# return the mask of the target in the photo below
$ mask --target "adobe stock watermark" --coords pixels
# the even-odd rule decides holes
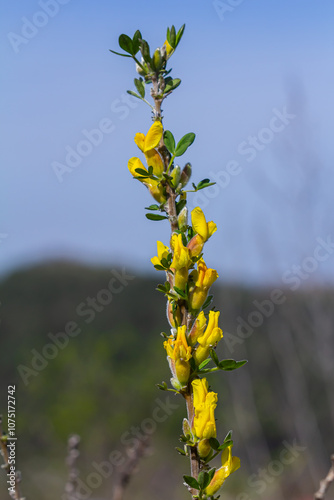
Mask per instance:
[[[6,35],[15,53],[19,53],[21,46],[28,45],[29,41],[36,37],[40,30],[46,26],[52,18],[56,17],[60,11],[61,6],[68,4],[71,0],[40,0],[38,4],[41,10],[37,10],[30,18],[24,17],[21,18],[22,24],[20,33],[10,32]]]
[[[84,128],[81,132],[83,138],[74,146],[67,145],[65,148],[65,156],[63,162],[54,161],[50,164],[59,183],[63,182],[65,176],[73,172],[82,162],[85,158],[91,155],[94,150],[102,144],[105,136],[111,134],[116,128],[114,121],[107,117],[103,117],[98,123],[97,126],[89,130]],[[117,115],[118,120],[124,120],[130,115],[130,110],[138,107],[138,99],[124,92],[120,97],[112,101],[110,108],[112,113]]]
[[[245,0],[228,0],[224,1],[218,0],[214,0],[212,4],[220,20],[223,21],[225,20],[225,16],[227,13],[229,14],[234,11],[237,7],[244,3]]]
[[[275,311],[276,307],[281,305],[288,299],[282,289],[276,288],[271,291],[270,296],[261,301],[255,300],[253,302],[255,309],[249,313],[246,319],[239,316],[236,319],[237,323],[236,334],[232,334],[228,332],[224,332],[225,344],[231,353],[233,353],[236,345],[243,344],[245,340],[251,336],[257,328],[261,327],[265,320],[271,317]],[[317,243],[313,251],[313,255],[305,257],[299,265],[294,264],[291,268],[283,273],[281,279],[284,284],[289,286],[290,291],[296,291],[318,268],[320,264],[328,260],[334,254],[334,242],[329,234],[326,239],[319,237],[315,239]]]
[[[254,135],[249,135],[246,140],[240,142],[237,148],[238,155],[245,158],[248,163],[252,162],[257,158],[258,154],[265,150],[268,145],[272,143],[276,136],[284,131],[296,117],[296,115],[288,112],[286,106],[283,106],[282,110],[273,107],[272,116],[269,121],[268,126],[262,128]],[[240,175],[243,171],[243,167],[239,161],[235,159],[227,162],[225,168],[217,172],[209,171],[207,177],[216,184],[194,194],[191,200],[191,205],[195,207],[199,205],[203,208],[207,206],[210,200],[216,198],[219,194],[221,190],[227,188],[233,177]]]
[[[40,351],[34,348],[30,351],[32,356],[29,366],[21,364],[17,366],[18,372],[25,386],[29,385],[31,377],[34,378],[46,368],[51,360],[55,359],[61,351],[65,349],[71,338],[77,337],[82,331],[77,322],[73,320],[66,322],[62,331],[55,333],[50,332],[46,335],[50,341],[44,345]],[[108,283],[106,288],[99,290],[95,297],[88,297],[77,305],[75,312],[79,318],[84,318],[85,323],[89,324],[93,322],[97,314],[103,311],[112,301],[114,296],[122,292],[125,288],[136,276],[126,274],[124,267],[121,273],[116,270],[111,271],[112,276]]]
[[[249,500],[252,498],[258,498],[258,495],[262,495],[266,490],[268,486],[276,481],[278,477],[282,475],[286,471],[287,467],[291,466],[295,461],[299,459],[301,455],[308,448],[297,444],[296,440],[291,444],[286,441],[283,441],[283,448],[280,452],[278,458],[269,462],[267,466],[263,468],[259,468],[257,473],[248,476],[247,485],[250,491],[241,493],[236,498],[236,500]]]
[[[91,465],[93,470],[82,480],[79,476],[76,480],[77,486],[75,493],[78,500],[86,500],[90,497],[94,490],[98,489],[106,479],[110,478],[117,468],[125,465],[128,457],[127,452],[146,440],[156,432],[159,424],[164,422],[180,407],[180,403],[175,403],[171,401],[172,396],[167,396],[164,400],[158,397],[155,401],[155,406],[150,417],[143,419],[139,426],[133,426],[122,434],[120,438],[120,443],[123,447],[123,450],[117,449],[113,450],[109,455],[107,460],[100,462],[93,461]],[[61,500],[67,500],[66,494],[64,494]]]

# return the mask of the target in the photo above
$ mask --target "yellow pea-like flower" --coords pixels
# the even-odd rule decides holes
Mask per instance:
[[[142,133],[137,133],[134,140],[137,145],[142,152],[145,153],[148,151],[157,147],[159,143],[163,133],[163,126],[160,120],[156,120],[152,125],[149,130],[146,136]]]
[[[168,359],[173,376],[183,385],[187,383],[189,379],[190,373],[190,367],[189,360],[191,357],[191,346],[188,345],[186,337],[186,325],[177,328],[177,335],[175,340],[172,335],[168,340],[164,342],[164,346],[167,352]]]
[[[188,338],[188,342],[192,347],[196,344],[198,337],[200,337],[203,333],[206,326],[207,320],[203,311],[200,312],[200,313],[194,322],[194,323],[189,333]]]
[[[192,381],[193,395],[193,401],[195,412],[193,424],[193,431],[196,437],[200,440],[216,437],[216,426],[214,412],[217,405],[218,398],[217,394],[212,391],[208,392],[208,381],[204,378],[202,379],[196,379]]]
[[[216,280],[219,276],[216,270],[207,267],[203,259],[199,259],[197,263],[197,271],[193,272],[193,277],[195,282],[192,290],[189,297],[189,304],[192,310],[197,310],[201,308],[206,299],[209,290],[211,286]]]
[[[189,249],[192,256],[198,256],[202,251],[204,244],[212,235],[217,229],[216,224],[212,221],[208,222],[207,223],[203,212],[200,207],[196,207],[191,211],[192,228],[196,234],[194,236],[187,245]]]
[[[189,252],[188,248],[183,245],[182,238],[182,234],[173,234],[171,240],[171,245],[173,252],[173,260],[171,264],[171,268],[174,272],[174,285],[183,291],[188,280],[188,275],[189,267],[192,263]]]
[[[161,204],[166,202],[166,198],[164,194],[164,190],[162,185],[158,181],[154,179],[146,178],[142,179],[138,178],[138,180],[144,184],[149,190],[154,199]],[[147,170],[144,166],[140,159],[136,157],[131,157],[128,162],[128,168],[130,172],[134,177],[138,177],[139,174],[135,170],[139,168],[144,170],[148,174]]]
[[[158,255],[151,258],[151,261],[153,265],[161,265],[161,260],[163,259],[167,259],[168,256],[171,250],[160,241],[157,241],[157,253]]]
[[[148,166],[152,166],[153,170],[153,174],[158,177],[161,177],[164,170],[164,164],[162,159],[159,153],[155,148],[159,145],[163,132],[163,126],[161,122],[157,119],[152,125],[146,135],[142,133],[136,133],[134,140],[137,145],[141,151],[145,154],[146,161]]]
[[[216,224],[212,221],[207,223],[203,212],[200,207],[195,207],[191,213],[191,217],[193,230],[203,238],[204,242],[208,240],[217,229]]]
[[[205,331],[202,335],[197,338],[198,346],[193,356],[198,366],[208,357],[210,349],[216,345],[219,340],[223,337],[222,330],[218,326],[218,320],[220,313],[219,311],[209,311],[209,319],[207,327]]]
[[[209,497],[213,496],[220,488],[223,484],[227,477],[235,471],[240,467],[240,458],[232,456],[232,445],[226,448],[222,453],[222,467],[215,471],[215,473],[210,483],[205,490],[205,494]]]

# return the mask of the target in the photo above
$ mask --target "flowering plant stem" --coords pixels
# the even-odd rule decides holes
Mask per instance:
[[[146,217],[153,221],[169,220],[171,231],[169,247],[159,240],[157,244],[158,256],[151,259],[155,269],[165,272],[166,281],[156,288],[167,297],[167,317],[171,330],[171,335],[163,334],[165,338],[164,346],[172,375],[170,389],[165,382],[157,385],[160,389],[181,395],[186,401],[187,417],[183,421],[183,434],[180,439],[184,446],[183,450],[177,447],[178,452],[190,458],[191,476],[183,475],[184,483],[195,500],[212,499],[229,475],[241,465],[239,459],[232,456],[233,442],[229,431],[222,444],[218,442],[214,411],[217,405],[218,395],[209,390],[208,381],[200,375],[216,371],[237,369],[247,361],[219,360],[214,350],[223,335],[218,325],[219,312],[212,309],[206,314],[205,310],[210,306],[212,298],[208,293],[211,286],[218,277],[217,271],[207,267],[203,259],[204,245],[217,229],[213,221],[207,222],[200,206],[191,211],[191,225],[188,224],[187,193],[183,188],[188,184],[191,174],[191,165],[187,162],[183,169],[174,162],[183,155],[195,140],[195,133],[186,133],[176,145],[173,134],[163,128],[162,103],[180,84],[181,80],[170,77],[166,68],[168,59],[173,55],[183,35],[184,25],[177,33],[173,25],[167,32],[167,41],[151,55],[149,46],[138,29],[132,38],[123,34],[119,36],[119,45],[127,54],[116,54],[134,58],[141,78],[133,80],[138,92],[128,91],[131,95],[149,104],[153,111],[153,123],[147,134],[136,133],[135,143],[144,154],[148,168],[136,157],[129,158],[128,167],[133,177],[144,184],[159,205],[149,205],[148,210],[158,211],[165,215],[147,212]],[[209,179],[204,179],[196,185],[192,183],[194,192],[212,185]],[[223,466],[217,470],[208,464],[220,453]],[[153,106],[145,99],[146,85],[152,85],[150,93],[153,100]],[[142,55],[141,63],[135,56],[140,51]],[[216,367],[204,368],[212,361]]]

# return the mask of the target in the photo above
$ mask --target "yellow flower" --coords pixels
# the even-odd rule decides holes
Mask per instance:
[[[208,325],[205,331],[202,335],[197,338],[199,345],[196,350],[194,354],[194,358],[198,366],[208,357],[210,349],[216,345],[219,340],[223,337],[222,331],[218,326],[218,320],[220,313],[219,311],[210,311]]]
[[[209,497],[213,496],[220,488],[229,475],[235,471],[240,467],[240,459],[237,457],[232,457],[232,445],[226,448],[222,453],[222,467],[217,470],[216,471],[210,483],[205,490],[205,494]]]
[[[213,283],[214,283],[219,276],[216,270],[207,267],[203,259],[199,259],[197,263],[197,270],[192,273],[195,282],[192,290],[189,297],[189,304],[192,310],[197,310],[201,308],[206,299],[208,291]]]
[[[190,367],[189,360],[191,357],[191,347],[188,345],[186,337],[186,325],[177,328],[177,336],[175,340],[172,335],[168,340],[164,342],[164,346],[167,352],[168,359],[173,376],[177,378],[179,382],[183,385],[187,383],[190,375]]]
[[[216,224],[212,221],[207,223],[203,212],[200,207],[196,207],[192,210],[191,214],[192,226],[195,233],[199,234],[205,242],[208,240],[217,229]]]
[[[181,234],[173,234],[171,240],[171,245],[173,252],[173,260],[171,264],[171,268],[174,273],[174,285],[183,291],[188,280],[188,273],[189,267],[192,263],[190,258],[189,251],[183,244]]]
[[[157,252],[158,256],[153,256],[155,257],[151,258],[151,261],[154,266],[157,265],[161,265],[161,260],[163,259],[167,259],[168,256],[170,252],[169,248],[162,243],[161,241],[157,241]]]
[[[163,126],[161,122],[157,120],[153,123],[148,132],[146,136],[142,133],[136,133],[134,140],[139,148],[145,155],[146,160],[148,165],[153,167],[153,174],[160,178],[164,170],[164,165],[161,156],[155,148],[159,145],[163,132]]]
[[[204,331],[207,321],[207,320],[203,311],[201,311],[197,318],[196,318],[188,336],[188,343],[192,346],[196,344],[198,337],[202,335]]]
[[[213,392],[208,392],[208,381],[204,378],[202,379],[197,379],[192,382],[193,392],[193,401],[195,412],[193,424],[193,432],[199,440],[198,449],[200,456],[204,457],[207,456],[210,451],[210,446],[208,440],[213,437],[216,437],[216,428],[214,412],[217,405],[218,395]]]
[[[141,179],[137,179],[144,184],[149,190],[151,194],[154,198],[157,201],[161,204],[166,202],[166,198],[164,194],[164,190],[161,184],[157,180],[148,178]],[[128,162],[128,168],[130,172],[134,177],[138,177],[140,175],[135,170],[139,168],[142,169],[148,173],[146,169],[140,159],[136,157],[132,157]]]
[[[145,153],[150,150],[155,148],[159,143],[163,133],[163,126],[160,120],[156,120],[152,125],[149,130],[146,136],[142,133],[137,133],[134,140],[137,145],[142,152]]]
[[[212,221],[207,223],[203,212],[200,207],[196,207],[191,211],[192,228],[196,234],[189,242],[187,246],[189,248],[191,256],[198,256],[202,251],[204,244],[212,235],[217,229],[216,224]]]

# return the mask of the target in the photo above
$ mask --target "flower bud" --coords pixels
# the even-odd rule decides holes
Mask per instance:
[[[138,63],[136,63],[136,69],[137,73],[141,76],[146,76],[148,73],[148,67],[143,58],[141,58],[141,66],[138,65]]]
[[[152,66],[155,71],[159,71],[161,69],[162,61],[160,50],[161,49],[157,48],[154,53],[152,59]]]
[[[179,230],[183,232],[187,229],[188,217],[188,210],[186,206],[181,210],[181,211],[178,216],[178,226]],[[188,246],[189,248],[189,245]]]
[[[189,242],[187,246],[190,252],[191,257],[194,257],[200,255],[203,249],[204,244],[204,240],[202,238],[199,234],[196,234]]]
[[[200,336],[202,336],[206,326],[207,320],[203,311],[202,310],[194,322],[188,336],[188,343],[190,346],[194,346],[196,344],[197,340]]]
[[[171,171],[172,185],[176,189],[180,181],[181,174],[181,170],[179,166],[175,166],[172,172]]]
[[[209,454],[211,450],[211,447],[208,439],[202,439],[198,444],[198,452],[200,457],[202,458],[206,458]]]
[[[167,49],[165,43],[160,49],[160,53],[163,64],[165,64],[167,60]]]
[[[180,181],[182,187],[185,187],[189,181],[191,176],[192,170],[191,164],[189,163],[187,163],[183,169],[181,174]]]
[[[177,328],[181,323],[181,315],[179,306],[175,303],[174,315],[173,312],[173,303],[169,301],[168,300],[167,307],[167,318],[169,323],[172,328]]]

